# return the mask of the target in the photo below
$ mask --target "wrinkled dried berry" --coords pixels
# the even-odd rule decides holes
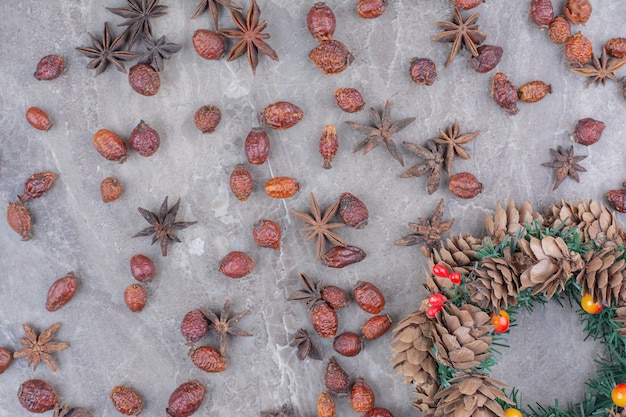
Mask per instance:
[[[567,18],[574,24],[585,24],[589,19],[592,12],[592,7],[589,0],[567,0],[564,7],[564,13]]]
[[[273,198],[279,198],[279,199],[292,197],[299,189],[299,183],[294,179],[290,177],[282,176],[278,176],[280,177],[275,177],[267,181],[265,185],[265,191],[267,195]]]
[[[387,409],[381,408],[375,408],[362,415],[361,417],[393,417],[393,415]]]
[[[349,304],[350,300],[349,295],[345,291],[338,287],[333,285],[327,285],[322,288],[321,293],[321,298],[327,302],[332,308],[336,309],[340,309],[345,307]]]
[[[606,197],[607,200],[615,210],[621,213],[626,213],[626,189],[622,189],[620,190],[611,190],[607,192]],[[626,182],[622,184],[623,187],[626,186]]]
[[[87,410],[83,408],[77,407],[79,408],[73,408],[68,410],[67,414],[63,415],[63,417],[94,417],[92,413]]]
[[[378,314],[385,308],[385,299],[381,291],[372,283],[364,281],[359,281],[355,286],[353,290],[353,297],[361,309],[371,314]]]
[[[448,188],[454,195],[460,198],[467,199],[473,198],[483,191],[482,185],[473,174],[466,172],[462,172],[450,176]]]
[[[77,278],[73,272],[69,272],[66,276],[60,278],[51,285],[48,291],[46,301],[46,309],[51,312],[57,311],[59,309],[69,302],[74,296],[77,286]]]
[[[341,398],[349,396],[350,388],[350,380],[348,375],[341,367],[333,356],[331,356],[324,373],[324,379],[325,387],[333,394]]]
[[[200,407],[206,393],[206,388],[199,381],[190,381],[180,385],[170,396],[168,402],[168,406],[166,410],[167,417],[188,417],[197,411]]]
[[[330,169],[332,166],[332,161],[338,149],[339,145],[335,126],[331,125],[326,125],[320,139],[318,148],[319,152],[323,159],[323,169]]]
[[[100,187],[100,191],[102,200],[106,203],[115,201],[120,198],[123,191],[122,183],[117,178],[113,177],[107,177],[101,182]]]
[[[575,129],[573,133],[573,137],[576,142],[583,145],[588,146],[595,143],[600,140],[602,134],[605,127],[605,124],[601,121],[590,118],[579,119],[576,125]]]
[[[192,43],[195,50],[200,57],[209,60],[217,60],[222,58],[225,52],[225,45],[223,39],[216,33],[212,31],[204,29],[200,29],[195,31],[192,37]]]
[[[358,229],[364,228],[368,223],[369,212],[366,206],[359,198],[348,192],[343,192],[340,197],[339,210],[339,214],[343,222],[349,226]]]
[[[551,0],[531,0],[530,9],[530,17],[532,21],[536,24],[541,27],[546,27],[553,21],[554,17],[554,10],[552,5]]]
[[[549,36],[554,44],[565,44],[571,36],[571,24],[567,19],[562,16],[558,16],[549,24],[548,31]]]
[[[333,349],[338,353],[344,356],[348,357],[352,357],[358,355],[364,346],[364,342],[358,334],[351,332],[345,332],[336,336],[333,342]]]
[[[247,276],[254,270],[255,262],[250,256],[243,252],[239,251],[232,251],[221,260],[218,268],[221,273],[231,278],[241,278]]]
[[[22,194],[17,197],[19,202],[23,204],[34,198],[39,198],[49,190],[57,177],[54,173],[45,171],[47,172],[39,172],[32,175],[25,181]]]
[[[477,50],[479,55],[470,57],[470,68],[479,73],[485,73],[490,71],[496,67],[500,61],[503,54],[503,48],[499,46],[485,44],[478,47]]]
[[[225,371],[227,366],[227,359],[216,349],[210,346],[200,346],[200,347],[193,349],[190,354],[192,363],[200,369],[206,372],[217,373]]]
[[[261,127],[251,128],[245,140],[245,151],[246,157],[249,163],[257,165],[263,164],[268,158],[270,147],[270,143],[268,135]]]
[[[140,254],[135,254],[130,259],[130,268],[131,274],[135,280],[144,283],[148,283],[152,281],[156,273],[156,269],[154,264],[152,260],[148,257],[144,255]]]
[[[11,351],[6,348],[0,347],[0,374],[4,373],[7,369],[9,366],[12,360],[13,356]]]
[[[130,68],[128,75],[129,83],[133,90],[142,95],[147,96],[153,96],[157,94],[160,88],[160,75],[153,67],[147,64],[136,64]]]
[[[281,101],[270,104],[260,111],[258,115],[259,122],[266,125],[271,128],[277,130],[283,130],[288,129],[296,125],[303,117],[303,111],[298,106],[286,101]]]
[[[493,78],[492,82],[491,93],[494,99],[498,105],[505,109],[508,114],[513,115],[517,114],[519,110],[517,106],[518,97],[516,88],[504,73],[496,73]]]
[[[626,38],[618,37],[620,38],[612,38],[606,43],[605,48],[608,54],[617,58],[626,58]]]
[[[136,392],[129,388],[124,386],[115,386],[109,395],[117,411],[125,415],[138,415],[143,410],[143,406],[141,398]]]
[[[436,65],[431,59],[427,58],[422,58],[414,57],[410,62],[410,75],[413,82],[419,85],[424,85],[428,86],[433,85],[437,78]]]
[[[358,89],[352,88],[340,88],[333,94],[336,102],[340,109],[346,112],[351,113],[357,112],[363,109],[366,104],[361,94]]]
[[[310,317],[314,329],[319,336],[323,338],[330,338],[335,337],[338,327],[338,317],[334,309],[326,302],[322,300],[317,300],[310,309]]]
[[[578,32],[566,41],[564,51],[566,59],[573,64],[581,66],[588,62],[592,58],[593,50],[590,40],[579,32]]]
[[[153,129],[141,119],[139,123],[133,130],[129,138],[129,143],[132,149],[140,155],[144,157],[150,157],[157,151],[160,145],[160,137],[157,131]]]
[[[328,40],[322,42],[309,53],[309,59],[326,75],[334,75],[343,72],[354,60],[354,56],[343,43],[337,40]]]
[[[213,105],[202,105],[196,112],[194,116],[194,123],[197,128],[203,133],[213,133],[217,127],[221,120],[221,111],[217,106]]]
[[[147,300],[147,294],[144,288],[139,284],[132,284],[126,288],[124,292],[124,300],[128,308],[133,312],[137,312],[141,311],[145,307]]]
[[[363,325],[362,331],[363,337],[367,340],[371,340],[379,338],[387,332],[391,326],[392,322],[389,315],[381,315],[372,317]]]
[[[368,19],[372,18],[376,18],[382,15],[385,11],[387,7],[387,0],[359,0],[357,7],[357,13],[359,17]]]
[[[484,2],[484,0],[454,0],[453,3],[455,6],[461,9],[468,10],[474,8],[478,6]]]
[[[279,225],[273,221],[262,219],[254,223],[252,231],[253,237],[258,246],[279,250],[280,248],[281,230]]]
[[[197,309],[187,312],[183,318],[180,328],[181,333],[187,342],[197,342],[205,336],[209,329],[209,322],[201,311]]]
[[[31,379],[22,383],[18,391],[18,400],[21,406],[28,411],[34,413],[43,413],[53,409],[58,403],[57,398],[51,386],[43,380],[35,379]]]
[[[230,176],[230,189],[233,194],[238,200],[242,201],[246,201],[252,193],[253,187],[253,182],[251,174],[247,168],[242,164],[237,164],[233,170]]]
[[[350,394],[350,402],[352,407],[355,411],[360,413],[369,411],[374,409],[375,401],[375,397],[374,393],[372,389],[363,379],[359,377],[355,381],[352,386]]]
[[[29,124],[36,129],[44,131],[48,131],[50,129],[51,125],[50,119],[46,112],[41,109],[37,107],[30,107],[26,112],[25,117]]]
[[[128,148],[121,136],[107,129],[100,129],[93,136],[92,141],[95,148],[105,159],[122,163],[126,161],[128,157]]]
[[[34,76],[38,80],[51,80],[55,79],[60,76],[64,69],[64,60],[62,57],[55,55],[46,55],[38,62]]]
[[[336,246],[329,249],[320,259],[322,265],[332,268],[341,268],[361,261],[366,258],[366,253],[360,248],[353,246],[346,246],[344,247]]]
[[[8,225],[17,233],[21,236],[23,241],[29,240],[32,237],[30,232],[31,224],[31,217],[25,206],[21,204],[9,201],[7,209],[6,217]]]
[[[317,405],[317,413],[318,417],[336,417],[336,405],[331,395],[328,391],[324,391],[318,396]]]
[[[320,42],[331,39],[334,33],[336,26],[336,19],[331,9],[323,2],[317,2],[312,6],[307,15],[307,26],[309,31],[316,41]]]

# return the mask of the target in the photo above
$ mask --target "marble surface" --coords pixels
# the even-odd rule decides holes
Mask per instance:
[[[485,214],[492,213],[498,202],[531,200],[538,211],[561,199],[604,199],[605,192],[622,184],[626,101],[616,83],[584,89],[585,78],[570,72],[560,47],[528,19],[528,1],[489,1],[478,7],[480,29],[490,34],[486,43],[503,46],[505,53],[496,70],[506,73],[517,86],[537,78],[552,84],[553,93],[541,102],[521,105],[519,115],[509,117],[489,96],[492,73],[477,74],[468,67],[469,53],[463,50],[448,69],[443,67],[451,45],[429,41],[439,31],[434,22],[452,18],[452,1],[393,0],[382,17],[370,21],[356,17],[356,0],[328,2],[338,18],[335,38],[344,42],[357,58],[343,74],[326,77],[308,60],[308,52],[317,45],[305,27],[305,16],[313,2],[282,0],[258,1],[280,63],[262,56],[255,77],[244,58],[232,62],[202,60],[191,47],[193,31],[213,27],[208,12],[191,21],[197,1],[164,1],[169,14],[153,21],[154,33],[184,47],[165,63],[160,91],[156,97],[144,97],[132,91],[125,75],[111,68],[96,79],[75,47],[89,45],[88,31],[99,37],[105,20],[119,33],[121,19],[104,8],[124,6],[123,0],[0,1],[0,141],[0,193],[5,202],[21,192],[23,182],[33,173],[48,170],[59,176],[49,193],[28,205],[34,219],[32,240],[23,243],[5,222],[0,222],[0,345],[16,351],[24,322],[40,330],[62,321],[57,339],[70,343],[70,348],[54,355],[60,369],[53,373],[43,364],[35,372],[19,359],[0,377],[0,416],[27,416],[15,398],[20,383],[33,377],[48,380],[64,403],[88,408],[96,416],[118,416],[107,394],[119,384],[134,388],[145,401],[144,416],[163,416],[169,394],[181,383],[196,378],[209,388],[198,416],[258,416],[261,410],[278,411],[284,402],[293,405],[297,416],[315,416],[317,395],[324,389],[322,374],[332,352],[332,341],[319,339],[324,361],[298,360],[289,342],[299,327],[312,331],[305,305],[286,300],[300,285],[300,272],[348,290],[360,279],[375,283],[388,299],[385,311],[396,322],[420,305],[426,260],[416,247],[398,247],[392,242],[410,232],[406,223],[430,216],[441,197],[446,201],[444,218],[456,218],[450,233],[483,233]],[[577,402],[585,391],[584,381],[593,371],[597,345],[582,341],[582,326],[572,308],[550,304],[529,317],[520,316],[493,376],[520,389],[526,403]],[[392,119],[418,118],[396,137],[398,146],[404,139],[421,145],[457,119],[463,132],[481,131],[477,139],[466,146],[472,159],[456,161],[453,172],[470,171],[483,183],[484,192],[472,200],[461,200],[449,193],[445,174],[439,191],[428,196],[424,178],[400,179],[399,175],[418,160],[403,148],[404,169],[381,146],[364,155],[351,150],[363,137],[344,122],[370,123],[369,111],[345,114],[334,103],[333,92],[340,87],[358,87],[369,105],[380,111],[388,98],[392,101]],[[326,208],[344,191],[352,192],[368,205],[371,221],[362,231],[344,227],[339,234],[368,253],[366,260],[336,271],[316,262],[313,242],[306,242],[290,210],[308,210],[309,193],[314,192],[321,206]],[[185,312],[200,307],[217,310],[230,298],[234,311],[251,310],[239,325],[254,336],[230,339],[227,372],[208,375],[191,364],[179,327]],[[262,107],[279,100],[293,101],[305,112],[302,122],[287,131],[268,131],[272,148],[266,165],[248,166],[256,183],[249,201],[239,202],[229,191],[229,175],[235,165],[245,161],[243,142]],[[368,344],[357,357],[337,359],[351,377],[361,376],[373,386],[377,404],[398,416],[413,416],[411,388],[390,367],[390,333]],[[576,154],[587,155],[579,184],[569,178],[554,192],[552,171],[539,165],[550,160],[549,149],[571,144],[570,135],[578,118],[596,118],[607,123],[601,141],[589,147],[574,145]],[[103,127],[127,137],[141,118],[161,133],[161,148],[148,159],[133,153],[122,165],[104,160],[93,148],[90,137]],[[171,245],[167,258],[146,238],[130,238],[146,225],[136,207],[157,210],[164,197],[183,198],[178,219],[199,223],[179,233],[183,242]],[[590,38],[597,52],[610,37],[625,36],[626,10],[619,1],[592,0],[593,14],[586,26],[573,27]],[[148,305],[141,313],[131,313],[123,302],[123,290],[133,282],[127,263],[136,252],[153,258],[159,273],[148,287]],[[43,308],[50,283],[73,270],[81,280],[73,301],[53,314]],[[235,281],[218,273],[218,261],[231,250],[244,250],[257,261],[252,275]],[[280,223],[283,233],[280,251],[255,246],[251,233],[252,224],[263,217]],[[325,124],[337,125],[340,147],[331,169],[324,170],[316,147]],[[414,56],[431,58],[437,64],[438,79],[432,87],[413,85],[407,71]],[[195,110],[206,103],[219,106],[224,117],[214,134],[201,135],[192,122]],[[66,71],[55,81],[36,81],[32,75],[39,58],[54,53],[66,58]],[[295,177],[302,187],[297,195],[283,201],[265,195],[262,185],[273,176]],[[116,176],[125,184],[122,199],[106,204],[100,200],[99,183],[107,176]],[[32,105],[48,111],[54,125],[48,132],[37,131],[27,124],[23,113]],[[339,312],[340,331],[358,331],[368,315],[353,305]],[[346,400],[338,400],[338,416],[356,415]],[[220,17],[223,27],[233,27],[225,11]],[[562,10],[564,0],[555,0],[555,9]],[[217,345],[213,334],[202,342]],[[553,383],[557,376],[568,385]]]

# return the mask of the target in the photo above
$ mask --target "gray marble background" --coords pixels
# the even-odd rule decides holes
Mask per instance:
[[[73,48],[90,44],[86,32],[99,36],[106,20],[119,34],[121,19],[104,8],[125,6],[123,0],[87,1],[1,0],[0,5],[0,194],[5,202],[21,192],[23,182],[34,172],[50,170],[59,177],[47,195],[29,204],[34,220],[32,241],[22,242],[5,222],[0,222],[0,345],[16,351],[24,322],[41,330],[60,320],[63,324],[56,337],[72,347],[53,356],[60,367],[55,374],[42,364],[34,373],[21,358],[0,376],[0,416],[29,416],[16,400],[19,383],[34,377],[49,381],[63,402],[88,408],[97,416],[118,416],[107,394],[117,384],[133,387],[144,398],[145,415],[162,417],[170,393],[182,382],[198,378],[209,390],[198,416],[258,416],[261,410],[278,411],[283,403],[292,404],[298,416],[316,416],[316,398],[324,388],[322,376],[328,358],[333,354],[331,340],[319,340],[325,361],[298,360],[289,342],[300,326],[312,331],[305,305],[286,300],[300,286],[299,272],[349,290],[359,279],[374,282],[388,299],[385,311],[397,322],[421,303],[425,261],[417,247],[397,247],[392,242],[410,232],[406,224],[431,215],[440,198],[446,200],[445,217],[457,219],[450,233],[483,233],[484,218],[499,202],[531,200],[539,211],[560,199],[603,199],[607,190],[618,188],[623,180],[623,155],[626,103],[616,83],[584,89],[585,78],[570,72],[560,47],[528,19],[528,1],[491,0],[478,7],[480,28],[490,34],[486,43],[503,46],[505,53],[496,70],[505,72],[517,86],[537,78],[551,83],[554,93],[536,104],[521,104],[518,116],[508,116],[489,96],[492,73],[477,74],[468,67],[469,54],[463,50],[449,68],[443,68],[451,45],[429,41],[439,31],[434,22],[452,18],[451,0],[393,0],[383,17],[367,21],[356,17],[356,1],[328,1],[338,19],[335,38],[345,43],[357,59],[342,75],[326,77],[308,60],[308,52],[317,45],[306,29],[305,16],[314,1],[260,0],[259,4],[280,63],[262,56],[254,77],[244,57],[234,62],[201,60],[190,42],[195,29],[213,27],[208,13],[190,20],[198,1],[164,1],[169,14],[153,21],[154,32],[184,47],[166,63],[159,94],[148,98],[131,91],[125,75],[111,68],[97,78],[85,68],[89,60]],[[573,310],[552,303],[530,316],[521,314],[492,376],[520,389],[525,403],[578,401],[585,391],[584,381],[594,372],[597,346],[583,340],[582,326]],[[484,184],[484,192],[472,200],[460,200],[447,191],[447,177],[434,195],[426,195],[425,178],[399,179],[399,175],[418,160],[403,148],[404,169],[381,146],[364,156],[351,150],[363,137],[348,127],[344,121],[370,122],[369,111],[345,114],[334,103],[333,92],[340,87],[356,87],[377,111],[391,98],[393,119],[418,118],[395,138],[421,144],[458,119],[462,132],[482,131],[467,147],[472,159],[455,163],[453,172],[470,171]],[[310,191],[325,208],[346,190],[358,196],[370,209],[370,223],[364,230],[340,229],[340,235],[369,254],[363,262],[336,271],[315,262],[313,242],[306,242],[290,209],[307,210]],[[218,310],[229,297],[235,311],[252,310],[239,324],[254,337],[230,339],[228,371],[209,375],[191,365],[179,327],[184,313],[199,306]],[[303,121],[287,131],[270,131],[271,151],[267,164],[250,167],[256,185],[248,202],[239,202],[229,191],[228,175],[236,164],[245,161],[242,144],[260,109],[277,100],[289,100],[304,109]],[[362,376],[375,389],[377,405],[388,409],[396,416],[413,416],[411,388],[389,366],[391,333],[371,343],[356,358],[337,358],[351,377]],[[539,165],[550,160],[549,149],[568,145],[576,121],[587,116],[606,122],[601,141],[590,147],[575,145],[575,153],[587,155],[579,184],[569,178],[554,192],[552,171]],[[103,127],[127,137],[141,118],[161,133],[161,148],[151,159],[132,154],[123,165],[104,160],[94,149],[90,137]],[[199,223],[179,233],[184,243],[172,245],[165,259],[147,238],[131,239],[132,235],[146,226],[136,207],[157,210],[164,197],[183,199],[178,219]],[[588,36],[597,52],[610,37],[625,36],[626,9],[620,0],[591,0],[595,10],[586,26],[573,27]],[[131,255],[142,253],[154,259],[159,273],[148,289],[148,305],[141,313],[131,313],[123,302],[123,289],[133,282],[128,265]],[[74,300],[53,314],[43,308],[50,283],[73,270],[81,280]],[[237,281],[224,277],[217,270],[218,261],[231,250],[247,251],[257,262],[253,274]],[[283,231],[281,251],[256,247],[251,235],[252,224],[263,217],[280,223]],[[438,81],[431,87],[413,85],[408,73],[409,60],[415,56],[432,58],[438,66]],[[324,170],[316,147],[325,124],[336,124],[341,146],[331,169]],[[264,181],[281,174],[298,179],[302,191],[288,200],[271,199],[263,192]],[[46,54],[59,54],[67,60],[62,77],[48,83],[32,78],[37,61]],[[215,134],[203,135],[193,125],[193,113],[203,104],[216,104],[224,116]],[[124,182],[122,199],[105,205],[100,199],[99,183],[111,174]],[[48,133],[32,129],[23,116],[29,106],[39,106],[50,114],[54,125]],[[353,305],[339,312],[340,331],[358,331],[368,315]],[[346,400],[337,400],[339,416],[356,415]],[[233,27],[228,14],[221,14],[222,27]],[[202,341],[214,345],[218,342],[213,334]],[[564,0],[555,0],[555,9],[562,10]]]

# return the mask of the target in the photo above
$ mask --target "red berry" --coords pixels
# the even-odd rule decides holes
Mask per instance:
[[[427,317],[431,318],[435,318],[437,313],[438,313],[443,310],[443,306],[432,306],[430,307],[429,307],[426,314],[427,314]]]
[[[462,279],[460,273],[456,272],[452,272],[454,273],[450,274],[449,278],[453,284],[460,284]]]
[[[448,271],[446,267],[440,264],[435,264],[432,269],[433,274],[438,277],[447,278],[451,277],[450,276],[450,272]]]
[[[432,294],[428,299],[428,303],[432,306],[443,306],[447,300],[447,299],[444,295],[440,294]]]

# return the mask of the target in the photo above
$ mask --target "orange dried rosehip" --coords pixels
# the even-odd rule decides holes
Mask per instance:
[[[360,417],[393,417],[393,415],[387,409],[381,408],[375,408],[364,414]]]
[[[392,321],[389,315],[381,315],[372,317],[363,325],[362,331],[363,337],[367,340],[373,340],[378,338],[385,334],[389,329],[391,327]]]
[[[249,132],[245,140],[245,153],[249,163],[258,165],[262,164],[267,160],[270,148],[270,143],[268,135],[261,127],[255,127]]]
[[[221,120],[221,111],[217,106],[213,105],[202,105],[196,112],[194,116],[194,123],[197,128],[203,133],[213,133]]]
[[[142,120],[140,120],[139,124],[134,128],[130,135],[129,140],[130,147],[141,156],[148,157],[152,156],[158,149],[160,145],[160,137],[157,131],[152,128]]]
[[[372,18],[376,18],[382,15],[385,11],[387,7],[387,0],[359,0],[357,7],[357,13],[359,17],[368,19]]]
[[[51,124],[50,119],[46,112],[41,109],[37,107],[30,107],[26,112],[25,117],[29,124],[36,129],[44,131],[48,131],[52,125]]]
[[[132,284],[126,288],[124,292],[124,300],[128,308],[133,312],[140,312],[145,307],[147,300],[147,294],[144,288],[139,284]]]
[[[572,23],[577,24],[585,24],[589,19],[592,12],[592,7],[589,0],[567,0],[564,7],[564,14]]]
[[[449,180],[448,188],[456,197],[467,199],[473,198],[482,192],[482,185],[473,174],[467,172],[463,172],[452,175]]]
[[[552,5],[551,0],[531,0],[530,9],[530,17],[533,22],[537,25],[541,27],[546,27],[553,21],[554,17],[554,10]]]
[[[310,318],[314,329],[319,336],[323,338],[330,338],[335,337],[338,327],[338,317],[335,311],[326,301],[318,300],[310,309]]]
[[[37,80],[51,80],[55,79],[60,76],[63,71],[64,67],[64,60],[62,57],[55,55],[47,55],[40,59],[40,61],[38,62],[34,76]]]
[[[619,58],[626,58],[626,38],[619,37],[617,38],[612,38],[606,43],[605,48],[608,54],[614,57]]]
[[[567,39],[565,46],[565,50],[564,48],[565,58],[571,63],[582,66],[592,58],[593,50],[590,40],[579,32]]]
[[[115,386],[109,395],[116,410],[122,414],[127,415],[138,415],[143,410],[143,406],[141,398],[136,392],[129,388],[124,386]]]
[[[317,2],[312,6],[307,15],[307,27],[313,37],[319,42],[331,39],[334,33],[336,26],[336,19],[331,9],[323,2]]]
[[[339,214],[343,222],[349,226],[358,229],[364,228],[368,223],[369,212],[366,206],[359,198],[348,192],[343,192],[340,197],[339,210]]]
[[[216,349],[210,346],[200,346],[200,347],[193,349],[190,354],[192,363],[200,369],[206,372],[217,373],[225,371],[227,366],[227,359]]]
[[[478,47],[477,49],[478,55],[470,57],[470,68],[479,73],[485,73],[490,71],[496,67],[500,61],[503,54],[503,48],[498,46],[485,44]]]
[[[371,314],[378,314],[385,308],[385,299],[381,291],[372,283],[364,281],[358,281],[353,290],[353,297],[361,309]]]
[[[565,44],[571,35],[571,24],[565,17],[561,16],[557,16],[548,26],[548,33],[550,37],[554,44]]]
[[[476,7],[484,2],[484,0],[454,0],[453,3],[455,6],[461,9],[468,10]]]
[[[548,95],[552,93],[551,85],[539,80],[535,80],[527,83],[522,86],[518,89],[518,97],[522,102],[529,103],[533,103],[539,101]]]
[[[334,75],[343,72],[354,60],[354,56],[343,43],[337,40],[328,40],[322,42],[309,53],[309,59],[326,75]]]
[[[205,336],[209,329],[209,325],[208,321],[202,312],[198,309],[187,312],[184,316],[180,327],[181,333],[187,342],[197,342]]]
[[[188,417],[197,411],[200,407],[206,393],[206,388],[199,381],[189,381],[176,388],[169,398],[166,413],[168,417]]]
[[[94,135],[92,139],[95,149],[106,159],[112,161],[116,161],[123,164],[128,158],[128,148],[121,136],[107,129],[99,129]]]
[[[375,396],[373,391],[371,387],[365,382],[363,378],[359,377],[355,381],[352,386],[350,393],[350,402],[352,407],[355,411],[360,413],[367,412],[374,409],[375,401]]]
[[[32,199],[40,197],[50,189],[57,176],[53,172],[45,172],[33,173],[25,182],[22,195],[17,196],[19,202],[23,204]]]
[[[607,200],[615,210],[622,213],[626,213],[626,190],[622,189],[623,190],[611,190],[607,192],[606,197]]]
[[[364,342],[358,334],[351,332],[345,332],[336,336],[333,342],[333,349],[338,353],[344,356],[348,357],[352,357],[358,355],[364,346]]]
[[[133,277],[136,280],[143,283],[150,283],[154,278],[156,273],[156,269],[154,264],[152,260],[148,257],[144,255],[140,254],[135,254],[130,259],[130,270]]]
[[[517,114],[519,110],[517,106],[518,97],[516,88],[505,74],[499,72],[494,75],[492,82],[491,92],[494,99],[498,105],[505,109],[508,114],[513,115]]]
[[[334,97],[340,109],[346,112],[351,113],[357,112],[363,109],[366,104],[361,94],[358,89],[352,88],[340,88],[334,93]]]
[[[57,398],[51,386],[43,380],[35,379],[31,379],[22,383],[18,391],[18,400],[21,406],[28,411],[34,413],[42,413],[51,410],[57,406],[58,402]]]
[[[267,195],[273,198],[279,198],[279,199],[292,197],[299,189],[299,183],[294,179],[290,177],[282,176],[278,176],[280,177],[275,177],[267,181],[265,185],[265,191]]]
[[[336,405],[331,395],[328,391],[324,391],[318,396],[317,405],[317,411],[318,417],[336,417]]]
[[[335,246],[326,251],[320,260],[323,265],[332,268],[341,268],[361,261],[366,258],[366,253],[360,248],[353,246],[347,246],[343,247],[339,246]]]
[[[237,164],[233,170],[230,176],[230,187],[231,191],[239,201],[246,201],[252,193],[253,187],[253,182],[252,177],[248,169],[242,164]]]
[[[243,252],[239,251],[232,251],[225,256],[220,262],[218,270],[220,272],[228,277],[237,279],[247,276],[254,270],[255,262],[250,256]]]
[[[200,57],[209,60],[217,60],[223,57],[225,50],[225,45],[223,39],[215,32],[205,29],[200,29],[195,31],[192,37],[192,43],[195,50]]]
[[[350,388],[350,382],[348,374],[345,372],[337,362],[334,356],[331,356],[324,373],[324,379],[325,387],[333,394],[341,398],[349,396]]]
[[[579,119],[576,125],[573,135],[574,140],[578,143],[587,146],[591,145],[599,141],[603,132],[605,125],[602,121],[592,119],[592,118]]]
[[[437,78],[436,65],[431,59],[427,58],[422,58],[414,57],[410,62],[410,67],[409,69],[411,78],[413,82],[419,85],[424,85],[428,86],[433,85]]]
[[[4,373],[9,366],[12,360],[13,356],[11,352],[11,351],[6,348],[0,347],[0,374]]]
[[[115,201],[120,198],[123,191],[122,183],[118,179],[114,177],[107,177],[101,182],[100,187],[100,191],[103,202],[111,202]]]
[[[337,135],[335,126],[331,125],[326,125],[323,132],[319,142],[318,148],[319,152],[323,159],[323,169],[330,169],[332,166],[332,161],[336,153],[339,146]]]
[[[67,275],[56,280],[50,287],[48,291],[45,306],[48,311],[53,312],[58,310],[70,301],[74,296],[77,286],[77,279],[74,272],[69,272]]]
[[[258,118],[260,123],[265,124],[272,129],[283,130],[293,127],[303,118],[303,111],[298,106],[286,101],[280,101],[268,105],[258,113]]]
[[[160,75],[151,65],[139,63],[131,67],[128,74],[129,83],[133,90],[142,95],[147,96],[153,96],[157,94],[160,88]]]
[[[262,219],[254,223],[252,231],[253,237],[257,245],[278,250],[280,248],[281,230],[279,225],[273,221]]]
[[[349,304],[350,300],[349,295],[345,291],[338,287],[333,285],[327,285],[322,288],[320,296],[325,301],[334,309],[340,309],[345,307]]]
[[[7,209],[6,217],[8,225],[17,233],[21,236],[23,241],[29,240],[32,237],[30,233],[31,223],[31,217],[28,211],[24,205],[9,201]]]

